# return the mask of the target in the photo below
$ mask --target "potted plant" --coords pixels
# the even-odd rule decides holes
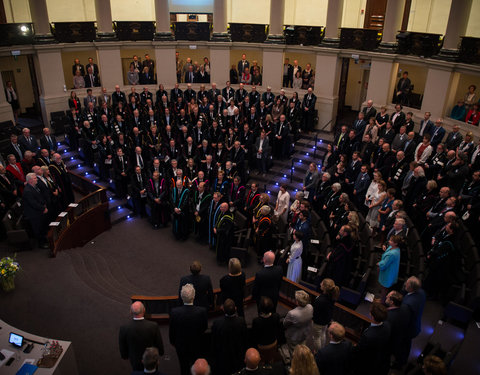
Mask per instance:
[[[3,290],[7,292],[11,291],[11,290],[15,289],[14,279],[16,274],[20,269],[19,264],[15,260],[15,255],[13,258],[9,257],[5,257],[0,260],[0,284]]]

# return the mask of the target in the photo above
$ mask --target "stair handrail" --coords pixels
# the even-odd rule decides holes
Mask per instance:
[[[333,119],[331,119],[319,129],[320,130],[316,132],[314,142],[314,152],[313,156],[314,160],[316,158],[316,154],[318,141],[318,134],[319,132],[324,130],[328,125],[332,123]]]

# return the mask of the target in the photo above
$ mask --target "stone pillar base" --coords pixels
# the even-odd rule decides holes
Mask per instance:
[[[267,38],[264,43],[271,44],[285,44],[285,38],[283,34],[269,34],[267,37]]]
[[[378,50],[381,51],[392,53],[393,51],[394,53],[397,48],[398,44],[397,42],[381,42],[379,47]]]
[[[115,32],[97,32],[95,41],[113,41],[117,40],[117,37]]]
[[[231,41],[231,37],[229,33],[227,32],[213,32],[211,39],[211,41],[220,42],[229,42]]]
[[[456,61],[458,58],[459,54],[459,50],[457,49],[446,49],[442,48],[439,53],[436,57],[443,60],[454,61]],[[435,56],[431,57],[434,58],[435,58]]]
[[[172,33],[170,32],[164,31],[166,32],[156,32],[154,36],[154,40],[159,41],[170,41],[174,40],[174,37]]]
[[[340,43],[340,39],[338,38],[324,38],[322,41],[321,46],[326,47],[334,48],[338,48]]]
[[[38,44],[46,44],[57,43],[54,36],[51,34],[35,34],[34,39],[35,43]]]

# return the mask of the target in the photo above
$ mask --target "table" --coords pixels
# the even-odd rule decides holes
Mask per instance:
[[[13,353],[14,360],[10,366],[5,365],[6,360],[0,362],[0,374],[5,375],[15,375],[22,366],[26,359],[34,359],[34,365],[42,357],[44,345],[47,341],[58,341],[64,350],[53,368],[38,368],[34,375],[78,375],[77,367],[73,347],[71,342],[42,337],[20,330],[8,324],[0,319],[0,351],[7,350]],[[8,342],[11,331],[24,337],[24,345],[20,348],[16,348]],[[22,353],[26,346],[34,340],[34,347],[30,353]]]

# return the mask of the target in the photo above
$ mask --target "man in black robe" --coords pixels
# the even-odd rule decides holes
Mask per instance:
[[[189,190],[183,187],[183,183],[181,179],[176,181],[176,186],[173,188],[171,196],[171,204],[173,208],[173,222],[172,229],[176,239],[179,240],[186,240],[188,235],[189,221]]]
[[[62,160],[61,154],[55,153],[53,157],[53,162],[50,164],[49,169],[52,177],[55,182],[59,187],[62,194],[63,202],[62,209],[67,207],[69,203],[71,203],[75,201],[71,180],[66,167]]]
[[[216,223],[213,230],[216,236],[216,252],[217,262],[222,263],[228,261],[233,240],[234,230],[234,218],[233,213],[230,212],[228,203],[223,202],[220,206],[220,214]]]

